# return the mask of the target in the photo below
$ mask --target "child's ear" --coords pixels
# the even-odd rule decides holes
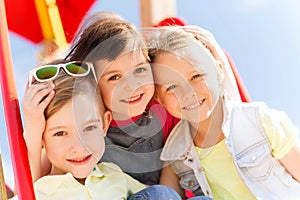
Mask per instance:
[[[103,120],[102,124],[103,122],[103,128],[104,136],[106,136],[107,131],[109,127],[110,123],[112,119],[112,115],[110,111],[106,111],[103,113],[102,122]]]
[[[46,148],[45,147],[45,143],[43,138],[42,140],[42,144],[41,142],[42,145],[42,149]],[[44,133],[43,132],[43,134],[44,134]]]

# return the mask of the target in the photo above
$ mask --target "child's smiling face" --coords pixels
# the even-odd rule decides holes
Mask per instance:
[[[97,72],[99,78],[99,87],[101,91],[103,97],[104,103],[107,108],[112,111],[114,120],[119,120],[128,119],[134,116],[138,116],[144,112],[147,105],[153,97],[154,91],[153,77],[151,67],[144,55],[141,51],[131,51],[131,52],[123,54],[115,60],[111,62],[100,60],[96,63],[98,71]],[[100,69],[105,69],[101,72]]]
[[[102,113],[99,109],[98,102],[92,100],[90,95],[85,95],[84,94],[75,96],[50,117],[46,120],[46,128],[43,137],[43,142],[48,158],[52,165],[50,175],[64,174],[70,171],[74,177],[80,179],[85,179],[97,164],[102,156],[105,148],[104,137],[111,118],[109,112]]]
[[[206,120],[210,116],[214,109],[216,104],[219,100],[221,88],[220,87],[221,77],[215,60],[204,47],[196,45],[194,46],[188,46],[175,53],[165,52],[155,57],[153,64],[153,72],[156,85],[156,95],[157,99],[173,116],[190,121],[198,122]]]

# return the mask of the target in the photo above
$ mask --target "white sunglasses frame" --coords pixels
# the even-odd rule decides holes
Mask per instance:
[[[28,85],[31,86],[33,81],[33,78],[37,81],[42,83],[51,81],[55,79],[59,73],[60,69],[63,68],[64,72],[70,76],[77,77],[82,77],[86,76],[92,71],[94,79],[95,79],[96,83],[98,82],[96,74],[93,63],[91,62],[72,61],[72,62],[57,64],[45,65],[35,68],[29,72],[29,80]],[[40,69],[47,67],[53,67],[53,66],[57,67],[58,70],[54,76],[48,79],[43,80],[38,78],[36,75],[36,72]],[[74,64],[75,63],[86,64],[88,67],[88,69],[86,73],[80,74],[74,74],[70,72],[69,71],[66,67],[66,66],[70,64]]]

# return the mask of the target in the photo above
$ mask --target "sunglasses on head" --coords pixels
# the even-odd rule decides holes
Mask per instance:
[[[90,62],[86,62],[74,61],[66,63],[62,64],[58,64],[48,65],[41,66],[30,71],[29,76],[29,87],[32,83],[33,81],[33,77],[36,81],[41,82],[45,82],[50,81],[56,78],[59,73],[60,69],[62,68],[68,75],[76,77],[81,77],[86,76],[92,71],[94,77],[96,82],[97,82],[97,80],[94,68],[92,63]]]

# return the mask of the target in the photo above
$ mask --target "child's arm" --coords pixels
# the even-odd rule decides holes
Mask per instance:
[[[285,167],[286,171],[290,173],[292,177],[300,183],[300,150],[299,129],[294,125],[285,112],[268,108],[264,106],[259,112],[261,123],[262,121],[262,126],[268,138],[269,138],[273,156],[280,161],[281,164]]]
[[[181,187],[179,183],[179,179],[172,169],[171,165],[166,165],[168,166],[163,167],[161,172],[160,179],[160,184],[168,186],[174,189],[182,198],[182,199],[186,199],[184,190]]]
[[[286,169],[293,177],[293,178],[299,182],[300,182],[300,142],[298,141],[288,153],[282,158],[280,160],[281,163]]]
[[[41,167],[42,159],[42,137],[46,124],[44,115],[44,111],[47,106],[52,99],[54,95],[54,87],[53,83],[48,83],[46,84],[40,84],[32,85],[26,89],[25,94],[23,100],[23,110],[25,126],[24,131],[24,138],[26,143],[28,154],[29,161],[32,175],[33,181],[34,182],[42,176],[42,165]],[[46,164],[47,162],[42,161]]]

